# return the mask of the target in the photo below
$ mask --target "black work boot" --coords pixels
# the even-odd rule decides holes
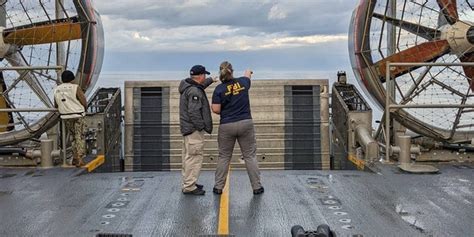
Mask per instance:
[[[183,191],[183,194],[188,195],[204,195],[205,193],[205,191],[201,189],[197,188],[192,191]]]
[[[264,193],[264,189],[262,186],[261,188],[254,190],[253,191],[254,196],[255,195],[259,195]]]
[[[213,189],[213,193],[219,195],[223,194],[222,193],[222,189],[218,189],[214,187]]]
[[[80,168],[81,167],[86,165],[83,159],[82,158],[78,159],[78,160],[76,164],[76,167]]]

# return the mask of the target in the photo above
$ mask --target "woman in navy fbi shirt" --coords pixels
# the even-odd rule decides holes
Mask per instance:
[[[220,116],[220,124],[218,132],[218,142],[219,154],[215,176],[215,185],[212,191],[216,194],[221,194],[225,184],[236,139],[239,144],[250,180],[254,195],[262,194],[264,189],[260,181],[260,173],[256,157],[256,144],[255,131],[250,109],[249,94],[249,90],[251,86],[251,81],[252,71],[246,70],[243,77],[234,78],[232,65],[225,60],[220,66],[220,74],[219,78],[222,83],[215,88],[212,99],[212,111]]]

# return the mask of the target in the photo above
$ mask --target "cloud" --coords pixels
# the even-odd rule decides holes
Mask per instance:
[[[300,35],[323,34],[339,34],[347,31],[348,21],[355,3],[351,0],[317,1],[312,0],[286,1],[269,0],[265,1],[229,0],[225,1],[211,0],[177,0],[173,1],[155,0],[137,0],[131,1],[117,0],[112,3],[105,1],[97,1],[97,7],[102,14],[118,16],[131,20],[142,19],[152,20],[155,26],[167,28],[181,26],[210,25],[225,25],[238,28],[246,27],[252,28],[257,32],[264,32],[271,33],[284,31]],[[279,19],[278,24],[274,22]]]
[[[342,41],[347,41],[348,36],[344,34],[345,35],[317,35],[298,37],[283,37],[271,39],[269,43],[262,45],[261,48],[279,48],[298,47],[318,44],[331,42]]]
[[[194,64],[217,65],[223,60],[231,60],[237,66],[273,70],[304,69],[330,69],[339,68],[341,64],[348,64],[347,47],[347,32],[352,11],[355,5],[354,0],[335,0],[329,1],[309,0],[141,0],[114,0],[113,2],[95,1],[97,9],[103,17],[106,41],[107,58],[104,65],[104,70],[188,70],[189,66]]]
[[[151,38],[146,36],[141,35],[139,32],[134,32],[133,37],[134,39],[146,41],[151,41]]]
[[[107,57],[104,67],[104,71],[183,71],[184,76],[192,65],[199,64],[205,65],[209,69],[211,73],[215,73],[218,69],[218,65],[225,60],[232,62],[234,69],[240,73],[247,68],[259,70],[275,71],[298,70],[330,70],[335,72],[342,69],[349,71],[350,67],[346,41],[337,41],[335,42],[325,43],[323,47],[316,44],[303,47],[283,48],[272,48],[257,50],[235,51],[204,51],[200,52],[184,51],[164,51],[159,53],[149,52],[110,52]],[[172,78],[161,78],[164,79],[174,79]]]
[[[281,20],[287,18],[287,12],[281,7],[277,4],[278,5],[275,5],[271,8],[269,13],[268,16],[268,20]]]
[[[177,6],[180,8],[192,8],[201,7],[205,7],[212,3],[214,1],[210,0],[186,0]]]
[[[121,30],[110,32],[107,37],[113,39],[107,46],[108,50],[120,52],[138,51],[155,52],[169,51],[184,52],[207,52],[230,51],[253,51],[265,49],[271,49],[301,47],[339,41],[346,41],[348,36],[344,34],[338,35],[321,35],[299,36],[292,36],[286,33],[277,33],[250,35],[242,34],[238,34],[241,30],[227,26],[211,25],[213,26],[187,26],[171,28],[159,28],[145,29],[140,31],[134,30]]]
[[[210,0],[136,0],[132,1],[116,0],[112,3],[104,1],[96,1],[97,8],[103,17],[104,27],[106,34],[107,51],[125,52],[132,51],[144,52],[153,51],[201,51],[205,52],[216,51],[243,51],[281,48],[302,47],[336,41],[347,40],[345,36],[349,22],[352,0],[336,0],[331,2],[302,0],[298,1],[277,1],[273,0],[257,1],[246,1],[230,0],[226,1]]]

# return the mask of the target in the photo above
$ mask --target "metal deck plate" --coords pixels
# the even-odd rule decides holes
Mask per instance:
[[[474,203],[474,166],[465,164],[461,167],[453,166],[441,166],[439,175],[412,175],[401,172],[395,165],[379,166],[380,173],[371,173],[356,171],[262,171],[262,180],[265,187],[265,193],[256,197],[252,193],[246,171],[232,171],[230,187],[229,230],[233,236],[289,236],[291,227],[298,224],[309,230],[315,230],[319,224],[326,223],[340,236],[360,235],[365,236],[468,236],[473,233]],[[76,169],[28,170],[0,169],[0,236],[94,236],[98,233],[132,234],[136,236],[192,236],[217,234],[220,197],[211,192],[215,173],[206,171],[201,174],[200,183],[205,184],[206,196],[186,196],[181,193],[180,184],[181,172],[166,172],[87,174],[79,175]]]
[[[419,174],[428,173],[438,173],[439,171],[440,170],[431,165],[410,164],[409,164],[401,164],[397,166],[402,170],[409,173]]]

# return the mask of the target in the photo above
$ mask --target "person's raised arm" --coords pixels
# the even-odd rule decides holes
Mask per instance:
[[[206,88],[212,84],[213,83],[218,81],[216,80],[218,80],[216,76],[212,77],[210,77],[206,78],[203,84],[203,87]]]

